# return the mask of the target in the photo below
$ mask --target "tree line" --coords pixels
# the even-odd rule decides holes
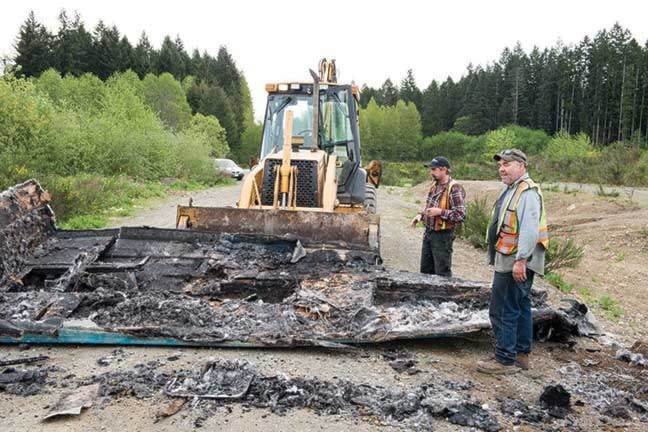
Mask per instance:
[[[648,133],[648,41],[642,47],[629,31],[617,23],[610,29],[601,30],[593,38],[585,37],[579,44],[565,45],[561,42],[550,48],[534,48],[527,54],[518,43],[513,49],[505,48],[499,59],[485,66],[468,66],[465,74],[456,82],[450,77],[442,82],[432,81],[423,91],[417,86],[413,71],[409,70],[398,86],[388,79],[378,89],[363,85],[361,92],[361,106],[366,109],[373,98],[379,106],[395,106],[398,100],[414,103],[421,116],[421,128],[424,136],[432,136],[444,131],[452,130],[471,135],[477,135],[510,124],[542,130],[551,135],[560,132],[569,134],[586,133],[596,146],[605,146],[617,141],[645,146]]]
[[[227,141],[234,156],[245,152],[241,147],[246,128],[254,126],[252,101],[248,85],[242,72],[237,67],[234,60],[225,47],[221,46],[216,57],[196,49],[189,55],[179,36],[173,39],[169,36],[165,37],[159,49],[153,47],[144,31],[141,35],[138,42],[133,46],[125,35],[121,34],[116,26],[109,26],[100,20],[93,30],[88,30],[77,12],[71,19],[63,9],[58,16],[59,26],[57,32],[52,32],[36,19],[33,11],[29,13],[16,38],[14,64],[18,74],[27,77],[38,77],[48,69],[54,69],[64,76],[70,75],[78,77],[89,72],[104,81],[116,73],[132,69],[142,80],[149,74],[157,75],[168,73],[181,82],[186,94],[192,113],[215,116],[227,132]]]
[[[595,146],[607,146],[617,141],[645,148],[648,134],[648,43],[641,46],[628,31],[616,23],[612,28],[599,31],[593,38],[585,37],[579,44],[565,45],[560,42],[550,48],[534,48],[527,54],[518,43],[513,49],[505,48],[499,59],[484,66],[469,66],[458,82],[449,77],[444,82],[432,81],[423,91],[419,88],[411,68],[398,86],[388,79],[378,88],[362,85],[361,106],[370,117],[364,126],[363,144],[388,158],[399,160],[415,157],[420,151],[422,137],[431,137],[448,130],[475,136],[509,125],[517,125],[547,133],[586,134]],[[104,80],[116,72],[132,69],[142,80],[147,74],[169,73],[182,83],[192,113],[215,116],[227,132],[227,140],[232,153],[240,161],[256,153],[260,138],[260,126],[254,124],[250,92],[244,77],[225,47],[221,47],[216,57],[194,50],[190,57],[180,38],[165,37],[159,50],[152,47],[144,32],[135,47],[113,26],[107,26],[101,21],[89,32],[77,13],[71,20],[63,9],[59,16],[59,27],[56,33],[49,32],[30,12],[17,37],[15,63],[23,75],[36,77],[51,67],[64,75],[77,76],[89,72]],[[387,123],[398,122],[402,127],[397,134]],[[410,108],[405,109],[411,103],[421,118],[416,121]],[[394,108],[394,112],[381,114],[379,109]],[[396,110],[398,101],[405,102],[405,107]],[[403,129],[410,126],[419,127],[420,131]],[[400,112],[398,119],[389,117]]]

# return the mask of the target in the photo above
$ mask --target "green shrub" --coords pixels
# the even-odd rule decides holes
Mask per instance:
[[[609,295],[602,295],[598,300],[598,304],[601,309],[605,311],[609,318],[613,319],[617,319],[622,316],[623,312],[617,301]]]
[[[485,238],[490,220],[490,208],[485,197],[470,201],[466,203],[466,219],[457,230],[457,235],[461,238],[466,239],[473,246],[480,249],[487,249],[487,243]]]
[[[597,196],[606,197],[610,197],[615,198],[619,196],[621,194],[616,190],[614,190],[606,191],[600,183],[596,192]]]
[[[630,147],[622,142],[616,142],[611,144],[601,151],[600,165],[598,170],[600,178],[603,183],[619,185],[630,184],[634,184],[634,181],[639,180],[643,177],[643,167],[641,163],[642,156],[640,150],[634,147]]]
[[[442,132],[433,136],[425,138],[421,146],[421,159],[428,161],[437,156],[443,156],[448,158],[452,163],[464,158],[472,152],[472,148],[471,144],[476,138],[454,131]]]
[[[381,183],[388,186],[411,186],[431,180],[428,170],[422,162],[383,162],[383,169]]]
[[[595,152],[592,146],[589,138],[586,134],[582,133],[575,135],[570,135],[564,132],[560,132],[550,139],[544,152],[546,157],[553,162],[571,163],[576,160],[583,159]]]
[[[571,238],[562,239],[558,237],[550,237],[549,246],[545,256],[545,268],[548,273],[564,267],[576,267],[581,261],[584,255],[584,249],[575,243],[575,241]]]
[[[515,132],[511,129],[505,127],[485,133],[486,138],[482,150],[480,158],[480,162],[492,165],[493,163],[493,155],[500,152],[505,149],[515,148],[516,138]]]
[[[591,288],[585,287],[580,287],[578,291],[579,294],[585,303],[590,304],[594,302],[593,292],[592,292]]]
[[[536,130],[517,125],[507,125],[506,128],[512,132],[514,136],[512,146],[521,150],[528,156],[534,154],[541,154],[547,146],[551,138],[542,130]]]
[[[571,293],[573,289],[573,286],[564,280],[561,275],[555,272],[550,271],[545,273],[544,278],[545,280],[557,288],[564,293]]]
[[[99,229],[103,228],[107,226],[107,220],[105,216],[99,215],[82,215],[78,216],[75,216],[60,223],[58,223],[58,227],[62,229],[74,230],[91,229]]]
[[[52,197],[52,207],[60,223],[65,223],[78,217],[85,216],[93,216],[101,215],[107,212],[130,206],[136,200],[164,196],[164,187],[158,183],[137,183],[125,177],[101,177],[92,175],[64,176],[45,176],[40,178],[42,186],[49,191]],[[76,222],[89,220],[83,218]]]

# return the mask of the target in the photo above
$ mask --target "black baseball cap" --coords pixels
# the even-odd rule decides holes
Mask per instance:
[[[447,158],[446,158],[442,156],[438,156],[433,159],[428,163],[423,165],[428,168],[438,168],[443,167],[450,168],[450,163]]]

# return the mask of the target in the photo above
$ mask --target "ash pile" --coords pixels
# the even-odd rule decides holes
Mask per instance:
[[[174,344],[257,346],[336,346],[343,343],[372,343],[400,339],[463,335],[490,327],[488,316],[489,284],[392,270],[376,264],[375,257],[365,251],[332,249],[304,249],[298,241],[259,236],[139,227],[102,230],[68,231],[56,229],[54,215],[47,203],[48,198],[36,181],[29,181],[0,194],[0,342],[48,342],[97,343],[99,332],[122,336],[126,339],[111,339],[109,343],[173,340]],[[585,305],[574,303],[569,310],[554,310],[547,305],[545,292],[535,291],[533,295],[535,333],[542,338],[563,339],[591,331]]]

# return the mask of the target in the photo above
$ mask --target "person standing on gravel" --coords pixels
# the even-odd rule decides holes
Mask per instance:
[[[424,210],[412,219],[411,226],[415,227],[417,223],[423,221],[425,225],[425,231],[422,243],[420,266],[421,273],[451,277],[453,243],[455,238],[454,227],[465,219],[465,192],[462,186],[450,177],[451,169],[449,161],[445,157],[439,156],[423,166],[430,168],[430,174],[434,181],[429,191]]]
[[[494,275],[490,302],[489,315],[496,341],[495,356],[477,362],[477,371],[489,374],[507,374],[530,368],[529,357],[532,348],[533,324],[531,309],[530,294],[535,274],[544,275],[545,251],[548,247],[548,238],[546,216],[542,194],[539,185],[530,179],[527,169],[527,159],[525,154],[517,149],[509,149],[493,156],[499,166],[499,174],[505,186],[493,207],[487,235],[489,264],[494,266]]]

